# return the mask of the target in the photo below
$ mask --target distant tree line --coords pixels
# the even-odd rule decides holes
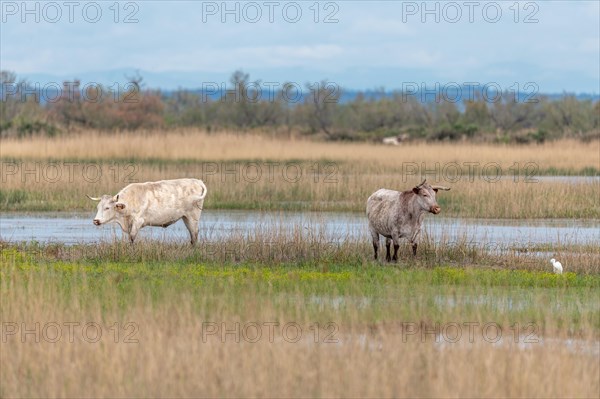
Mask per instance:
[[[179,90],[168,93],[146,89],[141,76],[128,77],[128,82],[122,87],[106,87],[99,85],[84,85],[77,81],[40,87],[18,79],[14,73],[2,71],[0,77],[2,85],[0,107],[0,135],[21,137],[38,134],[53,135],[86,128],[111,131],[126,131],[140,129],[166,129],[180,127],[196,127],[212,131],[231,129],[242,131],[267,130],[283,135],[305,135],[327,140],[378,141],[385,137],[397,137],[401,140],[461,140],[530,143],[568,137],[586,140],[600,138],[600,102],[568,95],[555,99],[542,96],[526,101],[518,100],[512,92],[497,93],[492,102],[477,91],[473,97],[456,102],[438,96],[433,101],[425,102],[401,92],[360,93],[348,100],[341,101],[342,89],[327,81],[301,87],[295,83],[287,82],[265,92],[261,81],[251,81],[248,74],[236,70],[225,89],[199,91]]]

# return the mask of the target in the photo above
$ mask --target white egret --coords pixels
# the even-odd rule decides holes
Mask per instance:
[[[549,261],[552,263],[554,271],[554,273],[558,274],[562,274],[563,270],[562,264],[554,259],[552,259]]]

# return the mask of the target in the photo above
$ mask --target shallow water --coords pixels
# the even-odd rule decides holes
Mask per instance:
[[[427,236],[436,241],[459,242],[472,246],[481,246],[489,249],[524,248],[537,244],[600,244],[600,222],[587,220],[557,219],[527,220],[447,218],[431,215],[426,215],[422,236]],[[298,231],[307,236],[318,235],[328,242],[355,241],[366,241],[370,240],[366,216],[361,213],[315,212],[273,212],[218,210],[204,210],[200,224],[200,241],[216,242],[232,235],[239,235],[250,238],[261,232],[276,231],[285,232]],[[91,223],[95,213],[38,213],[34,214],[4,213],[0,215],[0,239],[11,242],[32,241],[43,242],[60,242],[68,244],[121,240],[120,226],[112,224],[96,227]],[[167,228],[149,227],[141,229],[137,239],[169,241],[178,240],[187,241],[189,236],[183,222],[179,222]]]

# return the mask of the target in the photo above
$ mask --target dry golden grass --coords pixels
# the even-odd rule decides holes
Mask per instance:
[[[62,174],[57,180],[42,177],[52,171],[43,160],[19,162],[15,174],[4,174],[0,197],[0,211],[63,211],[84,210],[92,212],[96,206],[85,195],[115,194],[129,183],[128,176],[140,182],[185,177],[203,178],[209,191],[205,204],[206,209],[272,209],[350,211],[364,211],[367,197],[381,187],[403,190],[409,189],[420,182],[420,176],[410,176],[400,173],[391,173],[372,164],[336,163],[330,175],[326,165],[320,163],[322,174],[313,174],[314,163],[308,162],[295,163],[293,168],[288,169],[282,164],[271,168],[265,163],[257,164],[263,175],[256,180],[256,174],[242,172],[252,163],[235,161],[224,164],[156,162],[109,163],[79,162],[69,170],[67,163],[55,163]],[[600,185],[593,181],[574,184],[568,182],[547,180],[533,175],[528,182],[524,176],[505,176],[502,180],[494,181],[475,174],[472,180],[465,176],[459,182],[446,181],[442,173],[428,177],[429,181],[451,186],[452,191],[439,193],[438,200],[445,215],[470,217],[503,218],[600,218]],[[301,170],[303,174],[296,180],[296,170]],[[97,182],[95,177],[98,170],[102,172]],[[84,172],[89,165],[89,172]]]
[[[3,299],[0,316],[3,338],[0,359],[0,397],[409,397],[538,397],[543,398],[596,397],[600,388],[597,337],[591,331],[576,339],[583,347],[567,343],[569,326],[564,326],[558,334],[536,343],[517,345],[507,322],[501,343],[494,344],[484,339],[481,331],[476,328],[472,344],[465,329],[458,344],[435,344],[432,334],[426,338],[404,335],[394,315],[386,313],[384,318],[395,323],[360,324],[360,310],[350,305],[342,310],[351,316],[346,322],[328,318],[330,313],[309,313],[306,309],[310,298],[291,291],[284,299],[295,294],[297,301],[283,308],[276,303],[283,298],[262,288],[262,295],[254,290],[258,286],[239,287],[223,278],[223,284],[213,288],[209,282],[197,284],[193,293],[188,286],[152,297],[150,286],[142,279],[126,293],[127,301],[122,303],[119,281],[106,272],[107,284],[97,287],[98,272],[73,273],[71,277],[59,277],[56,272],[25,272],[3,267],[0,289]],[[241,337],[239,344],[233,335],[203,335],[207,321],[233,329],[235,324],[280,322],[270,343],[266,326],[262,328],[263,336],[254,344]],[[324,343],[324,329],[315,344],[310,325],[334,320],[339,328],[335,336],[339,343]],[[472,319],[465,319],[460,308],[448,314],[447,322],[486,322],[485,305],[470,311]],[[292,322],[303,328],[302,339],[295,343],[282,340],[281,326]],[[425,298],[404,297],[404,302],[415,302],[416,310],[422,310]],[[544,310],[543,318],[557,321],[557,314]],[[7,328],[16,324],[19,329],[16,335],[6,335]],[[38,332],[22,336],[22,329],[34,330],[35,323],[39,323]],[[59,325],[62,336],[53,344],[57,329],[48,323]],[[96,323],[95,327],[83,332],[85,323]],[[66,323],[73,323],[73,342]],[[460,298],[461,291],[456,288],[449,293]],[[474,295],[487,295],[484,290]],[[98,326],[103,336],[97,337]]]
[[[580,170],[590,167],[598,169],[600,165],[600,142],[583,143],[572,140],[563,140],[540,145],[520,146],[516,145],[420,143],[392,147],[367,143],[327,143],[291,138],[285,139],[251,133],[224,132],[214,133],[191,129],[181,129],[172,131],[129,132],[117,134],[110,134],[88,131],[75,135],[59,136],[54,138],[38,137],[27,139],[3,139],[0,154],[1,158],[30,159],[83,159],[87,160],[114,159],[128,159],[195,160],[199,161],[216,160],[296,160],[301,159],[312,160],[327,159],[331,160],[373,163],[386,168],[398,168],[402,162],[424,162],[428,164],[456,162],[498,162],[505,170],[515,163],[523,164],[530,162],[536,163],[541,170],[553,167],[560,170]]]
[[[11,342],[3,345],[0,362],[2,366],[1,388],[3,397],[76,397],[80,398],[117,397],[359,397],[381,398],[396,397],[549,398],[596,398],[600,388],[598,380],[599,366],[596,354],[575,354],[564,344],[551,343],[520,350],[515,343],[496,347],[488,343],[466,345],[462,347],[437,347],[432,341],[424,343],[403,342],[400,333],[365,334],[342,344],[315,344],[308,339],[295,343],[281,342],[270,343],[265,339],[255,343],[222,342],[213,336],[207,343],[202,342],[202,317],[183,303],[158,309],[151,309],[141,304],[135,309],[120,318],[115,314],[104,316],[103,330],[106,335],[114,320],[134,321],[139,326],[138,343],[112,342],[112,337],[105,337],[101,343],[88,343],[84,341],[51,343]],[[27,320],[54,320],[84,323],[90,320],[98,320],[98,312],[80,314],[55,312],[52,319],[37,310]]]
[[[378,188],[408,189],[423,178],[453,187],[451,192],[441,194],[439,200],[447,214],[474,217],[523,218],[571,217],[600,218],[600,188],[596,182],[577,184],[536,179],[547,173],[559,174],[596,173],[600,168],[600,142],[561,141],[527,146],[457,143],[415,143],[394,147],[365,143],[330,143],[291,138],[277,138],[266,134],[225,132],[209,133],[199,130],[182,129],[165,132],[133,132],[110,134],[87,131],[76,135],[3,140],[0,149],[2,160],[2,188],[0,192],[0,210],[23,211],[91,209],[84,194],[94,195],[115,193],[131,181],[148,181],[184,177],[194,177],[204,179],[210,189],[205,206],[215,208],[337,210],[362,211],[367,197]],[[49,160],[58,160],[61,176],[54,180],[43,177],[56,171]],[[503,181],[493,181],[498,171],[505,177]],[[457,172],[463,177],[459,183],[453,180]],[[94,177],[99,170],[102,175],[97,181]],[[71,161],[71,167],[60,162]]]

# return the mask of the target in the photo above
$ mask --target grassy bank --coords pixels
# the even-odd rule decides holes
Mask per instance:
[[[8,249],[3,254],[3,261],[10,263],[21,253],[25,254],[32,263],[45,262],[67,262],[99,264],[105,262],[128,264],[160,263],[237,264],[262,265],[270,267],[285,265],[302,268],[308,265],[319,265],[324,272],[338,264],[359,268],[373,264],[371,242],[366,239],[356,241],[352,239],[334,240],[318,227],[307,229],[300,224],[287,228],[270,226],[259,226],[253,231],[246,233],[233,232],[219,241],[213,242],[200,241],[196,246],[189,245],[186,239],[180,241],[140,240],[134,245],[119,240],[88,244],[67,245],[60,243],[41,244],[34,242],[17,244],[1,243],[0,247]],[[413,258],[411,246],[405,241],[400,244],[398,268],[430,268],[446,266],[499,270],[521,270],[531,272],[543,272],[553,270],[548,260],[552,257],[560,259],[566,271],[582,275],[600,275],[600,250],[595,242],[576,244],[565,241],[561,243],[533,244],[518,240],[504,244],[485,240],[475,241],[465,232],[464,236],[443,235],[438,240],[424,233],[419,241],[418,256]],[[383,263],[386,267],[391,264]]]
[[[594,397],[600,388],[597,344],[600,336],[599,279],[598,270],[571,270],[562,276],[551,274],[527,259],[509,258],[513,267],[500,263],[500,258],[480,253],[475,263],[458,248],[427,248],[417,262],[408,256],[392,267],[370,261],[364,246],[349,243],[319,251],[309,251],[310,241],[277,242],[284,250],[266,251],[259,245],[249,246],[238,260],[231,248],[245,243],[230,239],[224,243],[229,250],[205,251],[175,244],[145,243],[138,245],[105,244],[69,247],[61,245],[2,245],[0,276],[2,347],[0,354],[0,395],[4,397],[27,396],[233,396],[337,396],[408,397],[452,396],[553,397]],[[593,251],[592,247],[571,248],[581,258]]]

